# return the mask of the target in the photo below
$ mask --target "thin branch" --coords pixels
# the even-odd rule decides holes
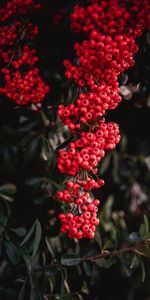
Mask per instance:
[[[81,258],[81,262],[86,261],[94,261],[100,258],[110,257],[120,255],[118,254],[129,253],[134,253],[141,256],[147,257],[145,253],[142,252],[136,248],[132,247],[128,247],[123,249],[117,250],[116,250],[109,252],[102,252],[94,256],[82,257]],[[57,267],[63,266],[60,263],[56,262],[57,263],[53,263],[49,265],[47,265],[44,267],[39,268],[34,270],[36,272],[47,270],[53,266],[59,266]],[[139,245],[144,246],[145,246],[146,243],[143,243]]]

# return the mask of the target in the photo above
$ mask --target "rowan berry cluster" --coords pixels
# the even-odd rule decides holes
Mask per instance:
[[[0,56],[2,60],[3,67],[1,71],[3,75],[2,85],[0,88],[0,94],[2,94],[9,98],[16,103],[20,105],[24,105],[30,103],[37,103],[42,101],[49,90],[49,86],[46,85],[39,74],[39,70],[36,65],[38,61],[38,57],[36,54],[36,50],[26,45],[27,42],[34,39],[38,32],[38,26],[34,25],[27,19],[31,13],[35,13],[40,7],[40,4],[35,4],[33,0],[25,0],[27,1],[19,0],[12,0],[0,6],[1,11],[0,14],[0,19],[2,22],[2,26],[0,30]],[[25,41],[25,46],[24,43],[24,39]]]
[[[148,0],[127,0],[123,2],[119,0],[104,1],[102,0],[93,1],[85,7],[75,6],[70,18],[71,28],[77,33],[81,33],[87,38],[81,42],[74,43],[75,58],[73,62],[65,59],[64,66],[66,70],[65,76],[73,81],[82,91],[74,102],[66,106],[60,104],[58,110],[58,114],[61,121],[68,126],[73,135],[73,139],[64,149],[59,151],[58,160],[58,167],[61,172],[71,176],[66,183],[66,189],[57,193],[57,198],[70,205],[71,211],[59,216],[62,224],[60,230],[72,238],[80,239],[84,237],[93,238],[95,232],[96,226],[99,222],[97,216],[99,200],[93,200],[90,191],[96,188],[100,188],[104,183],[103,179],[98,179],[97,175],[99,163],[104,156],[106,150],[111,150],[115,148],[120,139],[119,129],[118,125],[112,122],[105,123],[104,115],[108,109],[115,109],[121,100],[118,77],[122,72],[134,65],[134,56],[138,49],[135,38],[141,35],[146,22],[144,17],[148,18],[148,12],[149,5]],[[83,125],[87,125],[86,130]]]

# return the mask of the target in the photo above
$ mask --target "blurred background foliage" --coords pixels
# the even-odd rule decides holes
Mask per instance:
[[[150,205],[150,137],[149,133],[150,123],[150,63],[148,59],[150,46],[150,33],[145,31],[142,37],[137,42],[139,46],[139,52],[135,58],[136,63],[134,67],[120,77],[121,93],[123,97],[123,101],[117,109],[108,113],[105,119],[115,121],[119,124],[122,135],[121,143],[116,150],[107,154],[100,165],[99,174],[106,182],[105,186],[98,191],[92,192],[101,199],[101,206],[99,214],[100,222],[95,238],[91,241],[85,239],[79,242],[67,238],[59,232],[60,224],[57,216],[63,209],[63,205],[57,200],[55,195],[57,190],[63,187],[64,176],[58,173],[56,162],[57,150],[66,145],[70,136],[68,129],[61,124],[57,117],[57,107],[59,103],[70,103],[79,91],[72,83],[64,78],[64,72],[62,64],[63,59],[74,56],[72,46],[77,37],[69,28],[69,15],[75,3],[82,3],[82,1],[48,1],[44,0],[39,14],[34,21],[39,24],[40,32],[36,42],[36,48],[40,57],[39,67],[46,82],[51,85],[51,90],[42,105],[42,112],[38,111],[35,106],[23,108],[15,105],[9,100],[4,98],[0,98],[0,300],[15,300],[61,299],[70,300],[82,299],[105,300],[150,300],[150,232],[149,227]]]

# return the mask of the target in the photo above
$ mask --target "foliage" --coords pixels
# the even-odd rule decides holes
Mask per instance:
[[[56,198],[56,191],[63,186],[64,177],[58,173],[56,165],[57,151],[66,145],[71,138],[68,129],[63,127],[57,117],[57,107],[59,102],[67,104],[79,91],[63,78],[62,61],[69,51],[75,37],[68,29],[66,17],[71,10],[74,3],[58,1],[51,3],[42,0],[43,6],[41,14],[37,19],[41,20],[39,40],[36,45],[41,61],[41,72],[44,78],[52,87],[50,97],[46,98],[41,112],[35,111],[34,105],[27,109],[20,107],[14,107],[10,100],[1,97],[0,102],[0,212],[0,299],[13,300],[63,299],[68,300],[84,299],[129,300],[148,300],[150,296],[149,280],[150,276],[150,226],[149,222],[150,208],[150,171],[149,132],[148,122],[150,113],[148,104],[149,98],[149,71],[147,54],[149,50],[149,33],[144,32],[141,43],[139,40],[140,51],[136,58],[136,65],[132,70],[123,74],[120,78],[120,85],[130,88],[140,84],[141,88],[128,101],[124,101],[117,110],[106,117],[118,122],[122,131],[122,139],[120,144],[114,152],[107,154],[102,163],[100,173],[108,181],[101,192],[94,191],[95,196],[101,196],[101,209],[99,214],[100,222],[94,239],[81,241],[70,240],[59,233],[60,225],[57,215],[64,209]],[[64,14],[58,27],[52,21],[54,16],[60,9]],[[119,284],[122,289],[121,295],[118,288]],[[145,104],[135,106],[136,102]],[[144,60],[140,62],[144,51]],[[143,70],[146,70],[142,78]]]

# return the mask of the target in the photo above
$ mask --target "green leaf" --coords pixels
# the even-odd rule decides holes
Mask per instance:
[[[86,275],[86,276],[90,277],[92,273],[93,267],[92,269],[92,264],[89,260],[89,263],[88,261],[84,261],[83,264],[84,271]]]
[[[57,151],[64,148],[69,144],[72,139],[72,137],[73,136],[69,137],[61,144],[55,149]]]
[[[41,137],[39,136],[34,137],[32,140],[31,140],[29,144],[26,145],[25,153],[25,157],[26,161],[28,161],[32,160],[37,152],[38,151],[39,151],[41,143]]]
[[[12,195],[16,193],[17,190],[15,185],[14,185],[10,183],[7,183],[3,185],[0,187],[0,196],[4,199],[8,201],[13,201]]]
[[[31,121],[28,120],[21,125],[23,126],[19,126],[21,127],[17,130],[20,132],[27,132],[32,130],[37,124],[37,120]]]
[[[77,265],[81,262],[81,258],[77,255],[69,254],[64,254],[61,258],[61,264],[66,266],[70,266]]]
[[[89,124],[85,123],[81,123],[81,130],[86,132],[89,131],[90,128]]]
[[[95,263],[98,267],[103,268],[105,267],[106,260],[104,259],[106,258],[99,258],[95,260]]]
[[[141,258],[141,269],[142,273],[141,274],[141,279],[143,283],[145,280],[146,275],[144,262],[143,262]]]
[[[107,269],[111,268],[111,267],[115,262],[116,264],[116,257],[112,256],[108,257],[107,259],[103,258],[104,257],[95,260],[95,264],[99,267],[101,268],[105,268]]]
[[[4,194],[0,193],[0,197],[1,197],[5,200],[9,202],[13,202],[14,199],[11,197]]]
[[[130,269],[136,268],[139,264],[139,259],[137,255],[135,253],[132,257],[130,265]]]
[[[109,249],[114,248],[114,245],[112,241],[111,240],[107,240],[104,245],[103,248],[103,250],[105,250]]]
[[[107,269],[111,268],[114,263],[115,265],[116,261],[116,257],[114,256],[109,257],[106,261],[105,266],[106,270]]]
[[[141,224],[139,231],[140,236],[143,238],[147,238],[149,234],[149,222],[146,215],[144,215],[144,223]]]
[[[4,246],[8,257],[12,264],[17,265],[20,261],[20,254],[19,250],[15,244],[9,240],[10,241],[6,241],[5,239],[4,244]]]
[[[104,174],[107,170],[109,166],[111,157],[110,153],[108,156],[107,154],[103,160],[102,159],[101,168],[101,174]]]
[[[39,300],[40,299],[39,295],[40,297],[38,287],[34,284],[31,285],[30,294],[30,300]]]
[[[35,237],[34,243],[33,246],[33,252],[32,257],[36,257],[35,256],[37,253],[40,243],[42,234],[42,230],[40,222],[37,220],[36,222]]]
[[[45,271],[45,273],[47,277],[51,277],[52,275],[52,277],[56,274],[58,273],[58,267],[53,265],[49,266]]]
[[[47,236],[45,239],[46,244],[50,254],[51,254],[52,258],[54,258],[54,253],[50,243],[50,238],[49,240]]]
[[[120,233],[118,229],[114,229],[112,232],[112,239],[114,240],[115,244],[115,249],[119,248],[120,240]]]
[[[141,224],[139,231],[140,236],[144,238],[145,236],[145,225],[143,224]]]
[[[25,299],[26,289],[26,288],[28,277],[25,278],[27,279],[25,279],[20,291],[18,296],[18,300],[24,300]]]
[[[43,182],[43,178],[41,177],[29,177],[25,182],[26,185],[30,186],[39,185]]]
[[[146,215],[144,215],[144,219],[145,231],[146,236],[147,235],[149,231],[149,222]]]
[[[19,228],[14,229],[12,228],[9,230],[16,234],[20,237],[21,237],[25,236],[26,232],[26,229],[22,227],[22,228],[21,227]]]
[[[28,233],[21,243],[20,246],[21,247],[22,247],[28,242],[32,235],[35,229],[36,223],[36,221],[35,221]]]
[[[15,185],[10,183],[7,183],[3,185],[0,187],[0,192],[4,193],[2,192],[6,193],[4,192],[11,194],[15,194],[17,189],[16,190],[16,186]]]
[[[64,280],[65,282],[64,274],[62,269],[60,269],[61,277],[61,282],[60,295],[60,300],[63,300],[64,290]]]
[[[101,234],[97,231],[96,230],[95,239],[96,241],[99,246],[100,250],[102,250],[102,244],[103,246],[102,241]]]
[[[8,273],[11,269],[10,264],[8,260],[3,259],[3,260],[0,264],[0,280],[2,280]]]

